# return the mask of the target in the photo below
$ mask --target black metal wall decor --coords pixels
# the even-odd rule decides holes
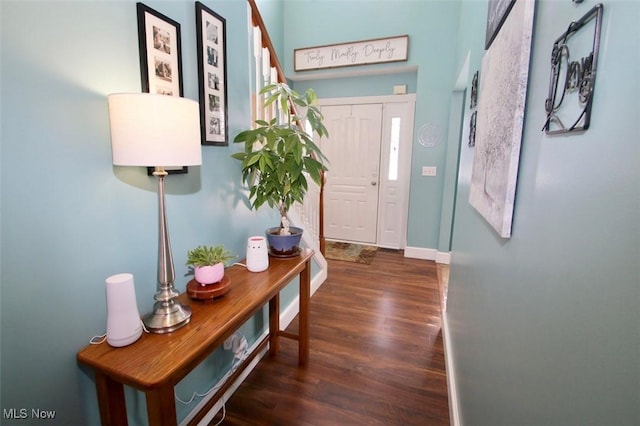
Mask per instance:
[[[567,30],[554,42],[551,57],[551,69],[549,91],[545,104],[545,109],[547,116],[543,129],[548,135],[560,134],[572,132],[585,131],[589,128],[595,84],[600,36],[602,23],[603,5],[597,4],[579,20],[570,23]],[[570,57],[570,50],[572,54],[586,43],[579,43],[584,40],[584,36],[572,43],[571,50],[569,45],[574,39],[578,31],[588,27],[593,27],[593,37],[590,52],[578,59]]]

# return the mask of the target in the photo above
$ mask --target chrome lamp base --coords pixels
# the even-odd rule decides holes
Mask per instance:
[[[187,324],[190,320],[192,312],[190,307],[177,302],[178,293],[174,289],[174,282],[175,274],[166,217],[164,181],[168,173],[161,167],[156,167],[153,175],[158,178],[159,231],[158,248],[158,280],[159,288],[154,297],[155,301],[153,312],[143,317],[143,322],[148,331],[152,333],[170,333]]]
[[[148,314],[143,317],[143,323],[149,332],[161,334],[172,332],[187,324],[190,320],[192,312],[189,306],[180,304],[178,301],[172,299],[166,302],[155,302],[153,312]]]

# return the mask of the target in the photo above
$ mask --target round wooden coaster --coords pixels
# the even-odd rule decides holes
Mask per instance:
[[[188,282],[186,289],[187,295],[192,299],[208,302],[223,296],[230,290],[231,283],[230,278],[225,275],[220,282],[203,286],[194,279]]]

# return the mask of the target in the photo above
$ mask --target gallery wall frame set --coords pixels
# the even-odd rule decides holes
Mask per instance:
[[[196,37],[197,47],[199,100],[200,111],[201,145],[228,146],[226,40],[226,20],[200,2],[195,2]],[[137,8],[141,82],[143,92],[175,96],[183,96],[183,82],[181,52],[181,29],[179,23],[138,1]],[[172,173],[187,173],[187,167],[168,171]]]

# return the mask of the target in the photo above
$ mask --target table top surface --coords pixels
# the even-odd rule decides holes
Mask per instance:
[[[191,306],[192,314],[190,322],[174,332],[165,334],[152,334],[144,333],[139,340],[129,346],[118,348],[111,347],[105,342],[98,345],[89,345],[78,353],[77,358],[80,363],[88,365],[120,382],[144,390],[167,384],[174,385],[262,307],[303,270],[313,254],[313,250],[303,249],[300,255],[292,258],[269,258],[269,268],[263,272],[253,273],[238,265],[227,268],[224,273],[231,279],[231,288],[225,296],[208,303],[190,300],[184,292],[179,298],[180,302]]]

